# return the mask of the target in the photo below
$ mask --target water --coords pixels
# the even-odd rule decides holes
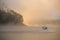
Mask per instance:
[[[3,29],[6,29],[8,31],[9,29],[12,29],[10,31],[12,30],[12,31],[16,31],[16,32],[0,32],[0,40],[60,40],[60,28],[59,27],[60,27],[60,25],[58,26],[58,25],[54,25],[53,27],[51,24],[50,27],[48,27],[49,29],[51,27],[53,30],[55,30],[55,32],[37,32],[36,30],[40,29],[40,28],[35,28],[35,27],[29,28],[29,27],[27,28],[27,27],[20,27],[20,26],[18,27],[17,26],[15,27],[15,26],[14,27],[2,27],[2,28],[0,27],[0,29],[2,29],[1,31],[3,30],[3,31],[5,31],[5,30],[3,30]],[[35,30],[36,32],[33,32],[33,31],[28,32],[28,31],[27,32],[23,30]],[[24,31],[24,32],[19,32],[19,30]],[[18,32],[17,32],[18,31]]]
[[[51,32],[53,33],[45,33],[33,32],[21,32],[19,33],[0,33],[0,39],[3,40],[59,40],[59,34],[57,33]]]

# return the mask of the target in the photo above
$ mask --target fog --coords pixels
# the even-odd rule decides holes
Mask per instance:
[[[59,0],[2,0],[1,4],[0,5],[2,5],[2,6],[10,8],[14,10],[22,15],[24,19],[24,24],[29,25],[40,25],[40,24],[44,25],[44,21],[46,25],[47,24],[49,24],[45,22],[45,21],[49,21],[52,20],[50,21],[55,20],[60,20],[60,14],[58,10],[59,4]]]

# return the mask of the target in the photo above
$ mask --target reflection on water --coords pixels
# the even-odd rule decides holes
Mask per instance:
[[[56,31],[54,32],[9,32],[5,33],[7,32],[4,33],[0,32],[0,39],[3,40],[60,40],[60,32],[58,30],[60,29],[58,25],[50,25],[50,27],[48,25],[48,28],[52,27],[51,28]],[[19,29],[20,30],[22,28],[17,27],[13,26],[15,27],[9,27],[11,28],[7,27],[10,29],[10,28],[14,29],[12,28],[16,29],[14,30]],[[25,28],[29,30],[31,28]],[[22,30],[24,29],[23,27]],[[3,26],[3,28],[4,28],[4,27]],[[6,27],[5,28],[6,30]],[[32,26],[32,28],[33,28],[33,27]],[[35,28],[35,27],[34,26],[34,28]],[[1,28],[0,27],[0,29],[1,29]],[[37,29],[37,28],[36,27],[36,29]]]
[[[19,33],[0,33],[0,37],[2,37],[0,39],[3,40],[59,40],[59,38],[58,33],[52,33],[54,32],[50,33],[43,33],[31,32],[23,32]]]

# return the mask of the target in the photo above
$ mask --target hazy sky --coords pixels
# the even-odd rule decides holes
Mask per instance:
[[[58,4],[58,0],[4,0],[4,1],[7,7],[8,6],[10,8],[14,9],[14,10],[23,15],[24,20],[24,24],[30,25],[33,24],[37,24],[37,26],[39,22],[47,21],[48,20],[52,20],[59,19],[59,15],[60,16],[57,10],[56,9],[58,8],[56,8]]]

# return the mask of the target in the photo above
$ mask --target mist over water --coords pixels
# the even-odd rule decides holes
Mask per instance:
[[[58,4],[58,0],[45,0],[47,1],[39,0],[2,0],[2,4],[6,7],[10,8],[14,10],[22,15],[24,19],[24,24],[28,25],[32,25],[33,27],[33,24],[37,24],[35,25],[39,24],[37,25],[44,23],[41,21],[47,21],[60,19],[59,18],[60,15],[57,9]]]
[[[23,23],[25,24],[24,26],[22,23],[20,26],[20,24],[14,25],[16,24],[11,23],[4,25],[0,25],[0,38],[2,40],[60,40],[59,36],[60,38],[60,30],[59,32],[60,28],[60,14],[57,9],[56,5],[58,5],[58,1],[56,0],[44,0],[46,1],[42,0],[1,0],[0,3],[0,7],[3,7],[11,9],[17,12],[17,13],[22,15],[24,20]],[[48,30],[50,31],[52,29],[52,31],[54,30],[55,32],[35,32],[34,31],[38,30],[39,31],[41,30],[39,29],[43,28],[41,27],[44,26],[48,27]],[[17,31],[15,32],[1,32],[2,31]],[[31,32],[20,32],[21,31],[25,31],[26,29],[26,31],[30,30]],[[28,25],[26,27],[25,25],[26,25]],[[17,32],[18,30],[19,32]],[[49,29],[50,29],[50,30],[49,30]],[[33,30],[33,32],[32,31]]]

